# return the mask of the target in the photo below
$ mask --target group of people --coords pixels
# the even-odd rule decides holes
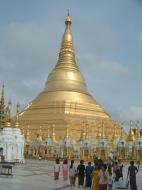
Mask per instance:
[[[121,177],[123,181],[123,165],[120,161],[112,163],[113,164],[108,163],[104,163],[101,159],[94,159],[94,162],[93,167],[90,161],[87,166],[84,165],[84,161],[80,159],[80,164],[77,166],[74,165],[74,160],[71,160],[71,162],[69,165],[67,159],[64,160],[62,165],[60,165],[60,163],[59,159],[56,159],[56,162],[54,166],[54,179],[57,180],[59,179],[59,174],[62,169],[64,182],[68,182],[68,178],[69,176],[70,186],[75,187],[76,178],[78,178],[78,187],[81,187],[86,186],[84,187],[89,188],[92,190],[112,190],[113,184],[115,181],[119,181]],[[130,182],[130,186],[131,190],[137,190],[136,179],[136,173],[138,172],[138,168],[135,166],[133,160],[132,162],[131,160],[130,165],[128,168],[127,178],[129,178]]]

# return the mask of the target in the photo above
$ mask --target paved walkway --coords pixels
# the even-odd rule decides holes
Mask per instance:
[[[0,175],[0,190],[59,190],[57,189],[64,190],[68,190],[72,189],[76,190],[79,188],[72,188],[67,185],[69,184],[64,184],[63,180],[62,173],[60,173],[60,180],[58,181],[54,181],[53,176],[53,162],[49,161],[39,160],[27,160],[25,164],[18,164],[14,166],[13,172],[13,176],[4,176]],[[142,168],[140,168],[140,172],[137,174],[138,190],[141,190],[140,185],[142,185]],[[126,174],[127,167],[126,165],[125,168],[125,172]]]

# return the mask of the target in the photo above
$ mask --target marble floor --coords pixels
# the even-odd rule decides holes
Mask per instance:
[[[0,175],[0,190],[56,190],[60,189],[61,190],[68,190],[72,189],[71,186],[70,188],[66,182],[66,185],[63,181],[62,173],[60,173],[60,177],[59,181],[54,181],[53,176],[53,162],[44,160],[27,160],[25,164],[16,164],[13,169],[13,176],[8,176]],[[138,190],[142,190],[142,188],[140,188],[142,184],[142,165],[139,172],[137,175]],[[125,166],[124,172],[125,174],[127,170],[127,166]],[[75,187],[74,190],[79,188]]]

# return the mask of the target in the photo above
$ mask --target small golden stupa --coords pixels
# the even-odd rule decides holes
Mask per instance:
[[[54,125],[55,134],[55,138],[57,142],[58,142],[65,137],[67,127],[68,127],[72,138],[78,141],[81,137],[83,129],[82,123],[89,125],[88,132],[88,138],[92,139],[97,138],[97,134],[100,126],[100,122],[103,122],[104,126],[104,132],[109,139],[111,139],[113,135],[114,127],[115,125],[115,132],[118,137],[121,133],[121,129],[119,126],[109,115],[99,103],[92,97],[88,91],[84,78],[78,67],[76,63],[74,47],[73,46],[73,39],[71,31],[71,25],[72,21],[68,13],[65,23],[65,31],[63,35],[59,56],[57,63],[52,71],[49,75],[44,89],[33,101],[29,103],[21,113],[19,113],[19,120],[21,128],[27,130],[29,125],[29,129],[30,137],[31,141],[36,138],[36,131],[42,127],[42,131],[46,137],[50,125],[51,131]]]

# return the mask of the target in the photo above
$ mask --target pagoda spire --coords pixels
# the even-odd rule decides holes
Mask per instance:
[[[77,67],[75,59],[75,56],[73,44],[73,39],[71,31],[71,25],[72,23],[71,18],[69,14],[69,10],[68,13],[68,14],[66,18],[65,23],[66,26],[64,34],[62,39],[61,46],[60,50],[59,57],[57,64],[57,67],[63,66],[67,66],[71,67],[73,66]]]
[[[43,140],[42,135],[42,127],[40,126],[38,131],[37,129],[37,137],[41,142]]]
[[[136,138],[140,138],[140,132],[139,125],[139,121],[137,121],[136,124]]]
[[[55,125],[53,123],[52,127],[52,131],[51,138],[53,143],[54,143],[58,142],[56,141],[55,130]]]
[[[133,132],[132,125],[132,121],[130,121],[130,127],[129,132],[127,138],[128,143],[129,142],[133,142],[135,139],[134,130]]]
[[[84,123],[84,120],[82,124],[82,128],[81,135],[79,141],[81,141],[85,140],[86,136],[85,121]]]
[[[65,139],[69,139],[70,138],[69,127],[67,125],[66,130]]]
[[[102,129],[101,138],[104,139],[106,138],[104,127],[104,122],[102,120]]]
[[[4,83],[2,86],[2,89],[0,101],[0,127],[3,128],[5,127],[5,101],[4,88]]]
[[[121,129],[120,140],[123,140],[124,138],[124,132],[123,127],[119,128]]]
[[[118,139],[117,133],[116,130],[116,124],[114,124],[114,130],[113,135],[111,141],[112,139],[112,142]]]
[[[26,139],[27,144],[30,143],[30,135],[29,126],[28,124],[25,137]]]
[[[16,114],[15,127],[18,128],[19,128],[19,113],[20,105],[21,104],[17,103],[16,110]]]
[[[89,138],[89,126],[90,125],[86,124],[86,140],[90,139]]]
[[[48,126],[47,131],[47,138],[50,138],[50,128]]]
[[[101,133],[101,129],[100,122],[97,128],[97,132],[96,139],[99,140],[100,140],[102,135]]]
[[[11,127],[11,106],[12,104],[11,99],[9,99],[7,108],[6,113],[6,127]]]

